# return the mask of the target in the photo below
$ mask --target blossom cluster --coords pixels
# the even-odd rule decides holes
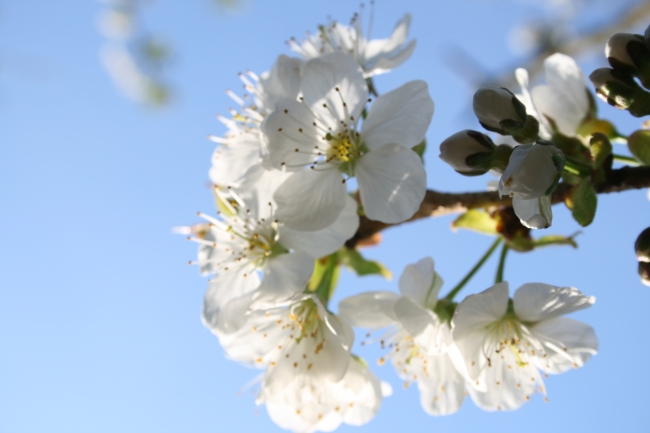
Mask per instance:
[[[204,222],[187,230],[199,245],[196,265],[210,283],[203,302],[202,321],[217,336],[229,359],[263,370],[256,403],[265,405],[271,419],[280,426],[297,432],[330,431],[342,424],[360,425],[372,420],[389,390],[353,351],[354,328],[389,328],[382,344],[402,380],[418,383],[423,408],[432,416],[455,413],[467,394],[485,410],[510,410],[520,407],[536,390],[545,394],[542,373],[558,373],[580,366],[596,352],[598,343],[591,327],[560,316],[592,305],[594,300],[573,288],[534,284],[523,284],[510,300],[507,282],[501,282],[456,304],[452,295],[438,299],[443,280],[434,270],[433,260],[428,257],[406,268],[399,281],[400,293],[371,291],[342,300],[338,315],[328,309],[329,294],[309,289],[317,261],[339,251],[359,229],[359,215],[388,224],[405,222],[418,211],[426,193],[427,177],[421,157],[413,148],[423,142],[435,108],[426,83],[416,79],[379,96],[372,85],[372,76],[391,71],[412,55],[416,40],[408,40],[410,16],[405,15],[387,39],[365,39],[358,17],[348,26],[333,22],[301,41],[292,39],[289,45],[298,57],[280,55],[268,72],[240,74],[246,95],[229,94],[240,107],[219,118],[228,130],[221,136],[210,136],[217,144],[209,174],[217,207],[216,215],[198,213]],[[490,88],[476,94],[474,109],[484,128],[523,143],[505,152],[485,134],[465,130],[441,144],[442,158],[463,174],[479,174],[500,166],[499,194],[512,195],[515,211],[529,228],[550,226],[550,194],[563,170],[564,154],[549,140],[557,127],[569,135],[566,115],[556,119],[546,111],[558,91],[549,75],[549,87],[529,93],[523,83],[523,102],[505,89]]]
[[[476,91],[473,103],[474,111],[481,125],[489,131],[496,133],[497,146],[489,136],[480,132],[470,130],[462,131],[448,138],[440,146],[440,157],[458,172],[465,175],[480,175],[492,169],[501,174],[498,186],[498,195],[511,197],[514,210],[524,226],[534,229],[548,228],[552,224],[551,196],[565,169],[566,155],[556,142],[577,139],[585,146],[591,131],[584,128],[595,117],[593,99],[587,87],[585,76],[571,57],[558,53],[547,58],[544,63],[547,84],[537,85],[530,90],[528,72],[524,69],[517,69],[515,74],[522,91],[516,95],[504,88],[489,86]]]

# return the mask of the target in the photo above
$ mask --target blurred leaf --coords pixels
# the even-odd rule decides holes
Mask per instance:
[[[392,279],[392,273],[379,262],[367,260],[356,250],[350,249],[344,247],[338,251],[340,262],[360,276],[377,274],[382,276],[387,279]]]
[[[464,228],[470,230],[489,235],[497,235],[497,221],[489,215],[486,211],[477,209],[470,209],[455,220],[452,224],[452,229]]]
[[[565,200],[566,205],[570,209],[575,220],[582,226],[588,226],[593,220],[595,216],[597,205],[597,196],[590,179],[585,178],[576,186],[572,190]]]
[[[650,165],[650,131],[646,130],[639,130],[631,134],[628,138],[628,146],[631,153],[637,158],[645,165]]]
[[[219,194],[215,193],[214,196],[217,209],[224,215],[230,217],[234,216],[236,214],[233,210],[231,204],[225,202]]]
[[[308,291],[313,292],[323,300],[326,306],[335,289],[339,277],[338,252],[335,253],[317,260],[316,259],[314,271],[307,287]]]
[[[573,240],[577,233],[571,236],[555,235],[550,235],[544,236],[533,241],[535,247],[541,247],[555,245],[571,245],[574,249],[578,247],[577,243]]]

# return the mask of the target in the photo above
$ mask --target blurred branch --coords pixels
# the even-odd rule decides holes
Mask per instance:
[[[404,222],[413,221],[424,218],[441,216],[449,214],[461,213],[474,208],[501,207],[511,207],[511,201],[510,197],[499,197],[497,191],[489,191],[462,193],[445,193],[432,190],[428,190],[420,207],[413,217]],[[650,166],[627,167],[611,170],[607,173],[605,182],[595,185],[596,191],[601,194],[644,188],[650,188]],[[371,220],[364,216],[360,217],[360,225],[356,234],[345,245],[352,248],[359,242],[370,238],[377,233],[387,228],[401,224],[389,224]],[[552,194],[552,204],[562,203],[566,195],[573,186],[562,182]]]
[[[597,49],[603,50],[606,42],[614,33],[628,32],[634,27],[644,24],[650,24],[650,1],[644,0],[628,10],[624,11],[607,26],[597,25],[591,30],[571,39],[556,41],[550,38],[544,38],[544,42],[538,46],[533,56],[524,62],[519,61],[514,67],[505,68],[505,72],[494,74],[487,72],[464,50],[458,47],[454,48],[453,55],[453,64],[449,59],[448,63],[460,76],[464,76],[477,88],[489,85],[499,85],[511,89],[517,86],[513,71],[518,67],[522,67],[528,70],[531,79],[543,71],[543,62],[549,56],[558,52],[574,57],[586,52]],[[452,55],[447,55],[448,60]]]

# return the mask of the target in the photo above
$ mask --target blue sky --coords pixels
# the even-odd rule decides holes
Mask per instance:
[[[239,390],[259,373],[226,360],[216,339],[202,326],[199,316],[206,281],[186,262],[196,255],[196,246],[171,233],[171,226],[196,223],[195,211],[213,211],[207,176],[213,145],[205,136],[225,132],[214,116],[234,105],[223,90],[239,88],[238,71],[265,72],[280,53],[290,54],[285,40],[312,30],[328,16],[345,23],[357,9],[356,1],[311,2],[250,0],[235,14],[217,10],[209,0],[176,3],[155,1],[143,9],[144,24],[173,47],[174,57],[166,76],[175,94],[171,104],[162,110],[143,107],[122,96],[112,84],[98,57],[103,41],[95,23],[104,6],[101,2],[49,2],[25,0],[0,3],[0,260],[0,431],[10,433],[280,431],[254,403],[254,393]],[[593,308],[571,316],[593,325],[600,339],[600,352],[584,368],[547,379],[548,404],[539,395],[515,413],[485,413],[468,399],[458,414],[434,419],[421,410],[415,386],[405,391],[389,366],[377,367],[375,361],[382,354],[377,347],[355,349],[395,391],[372,422],[360,428],[344,426],[339,431],[391,432],[406,429],[451,429],[455,432],[498,431],[517,428],[528,431],[648,431],[647,390],[650,384],[647,307],[650,291],[638,281],[632,243],[650,221],[650,207],[645,190],[600,196],[596,221],[577,238],[579,248],[558,247],[509,256],[505,271],[512,290],[529,281],[576,287],[598,299]],[[411,33],[419,42],[411,60],[375,82],[382,93],[413,79],[427,80],[436,107],[425,156],[429,187],[444,191],[483,190],[488,177],[464,179],[437,159],[437,144],[458,130],[480,127],[469,109],[473,88],[442,61],[460,47],[492,73],[522,61],[511,52],[506,39],[515,24],[545,15],[530,2],[497,1],[423,2],[405,0],[398,2],[377,1],[373,35],[386,37],[405,11],[413,14]],[[363,253],[382,262],[398,277],[404,266],[430,254],[445,282],[443,293],[458,282],[492,242],[486,236],[448,229],[453,217],[441,217],[385,231],[382,244]],[[332,305],[342,298],[365,290],[396,289],[396,282],[344,273]],[[570,234],[580,229],[565,208],[556,205],[551,233]],[[625,133],[639,128],[641,122],[599,102],[600,117],[613,118]],[[476,293],[492,285],[497,260],[493,258],[462,293]],[[613,6],[598,0],[580,25],[605,22]],[[601,51],[580,59],[587,72],[606,63]]]

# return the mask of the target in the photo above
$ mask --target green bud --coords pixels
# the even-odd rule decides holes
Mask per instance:
[[[650,114],[650,93],[643,90],[629,73],[618,69],[601,68],[594,71],[589,77],[596,89],[597,95],[604,101],[618,109],[628,110],[634,117],[641,117]]]
[[[643,230],[638,237],[635,243],[635,251],[637,258],[638,262],[650,262],[650,227]]]
[[[638,267],[638,273],[641,279],[641,281],[644,285],[649,286],[650,286],[650,263],[648,262],[639,262]]]

